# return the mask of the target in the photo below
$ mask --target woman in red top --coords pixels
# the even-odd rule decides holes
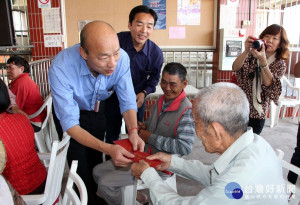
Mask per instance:
[[[47,175],[46,170],[42,163],[40,161],[35,149],[34,138],[34,133],[33,129],[25,115],[21,114],[11,114],[5,113],[10,103],[8,92],[6,86],[0,78],[0,137],[5,147],[7,154],[7,160],[5,168],[3,174],[6,178],[19,194],[23,195],[30,194],[38,194],[43,193],[45,184],[46,176]]]
[[[7,64],[7,75],[8,79],[12,81],[9,85],[9,87],[13,94],[16,95],[16,102],[18,107],[22,110],[28,115],[34,114],[43,104],[44,102],[40,93],[38,85],[28,76],[29,70],[29,65],[27,61],[23,58],[19,56],[13,56],[8,59]],[[45,111],[36,117],[31,119],[31,123],[33,127],[35,132],[37,132],[40,130],[41,124],[44,120],[46,116],[46,112]]]

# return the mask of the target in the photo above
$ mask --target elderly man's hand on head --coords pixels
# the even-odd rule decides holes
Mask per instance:
[[[132,164],[131,169],[132,175],[137,178],[140,179],[141,174],[145,171],[143,170],[145,170],[150,167],[148,163],[146,161],[142,160],[140,160],[139,163],[136,163]]]
[[[155,168],[156,170],[161,171],[167,170],[169,168],[171,161],[172,155],[167,154],[162,152],[158,152],[158,153],[148,156],[147,159],[152,160],[159,160],[163,162],[163,163],[159,165],[156,167]]]
[[[110,155],[113,162],[116,166],[125,167],[132,163],[133,161],[129,159],[134,157],[134,155],[133,154],[129,152],[121,146],[119,145],[111,145],[110,149],[109,150],[109,155]]]

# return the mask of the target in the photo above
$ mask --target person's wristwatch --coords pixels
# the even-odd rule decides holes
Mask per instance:
[[[148,94],[146,90],[144,90],[142,91],[146,99],[147,94]]]

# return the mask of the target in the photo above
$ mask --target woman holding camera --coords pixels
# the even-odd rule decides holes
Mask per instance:
[[[284,60],[287,60],[289,55],[289,48],[288,50],[289,43],[285,29],[281,25],[274,24],[267,27],[259,36],[259,40],[252,36],[248,36],[244,44],[246,49],[236,59],[233,64],[233,69],[237,78],[237,83],[244,91],[249,101],[250,107],[249,126],[253,128],[253,133],[260,134],[264,126],[266,117],[269,109],[271,99],[276,105],[282,90],[280,79],[286,71],[286,64]],[[256,47],[257,44],[261,46]]]

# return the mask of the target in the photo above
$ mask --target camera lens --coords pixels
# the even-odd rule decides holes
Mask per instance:
[[[261,49],[262,45],[263,45],[263,41],[261,40],[257,40],[252,43],[252,48],[257,49],[257,50]]]

